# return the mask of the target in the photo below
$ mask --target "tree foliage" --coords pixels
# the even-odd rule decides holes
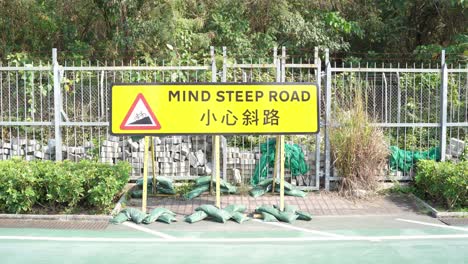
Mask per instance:
[[[373,1],[369,0],[315,1],[283,0],[79,0],[74,1],[60,0],[0,0],[0,57],[19,52],[28,52],[34,57],[47,57],[54,46],[73,58],[97,58],[116,59],[140,57],[191,62],[206,57],[210,44],[218,47],[227,46],[230,54],[237,57],[268,56],[274,46],[286,46],[289,54],[312,54],[314,47],[327,47],[333,52],[399,52],[421,54],[436,54],[444,47],[457,54],[463,54],[467,48],[466,15],[467,2],[463,0],[440,1],[418,0],[411,1],[399,0]]]

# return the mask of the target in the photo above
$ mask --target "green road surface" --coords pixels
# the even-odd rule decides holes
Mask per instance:
[[[137,263],[234,263],[238,264],[253,263],[424,263],[468,263],[468,227],[448,228],[435,219],[425,216],[411,215],[403,218],[442,226],[432,226],[398,221],[395,216],[361,217],[330,217],[316,218],[309,222],[297,222],[292,225],[285,224],[275,225],[252,221],[240,225],[233,222],[222,224],[205,221],[193,224],[177,223],[170,225],[159,223],[148,225],[139,225],[147,230],[160,232],[175,238],[169,239],[125,225],[110,225],[107,229],[99,231],[77,230],[37,229],[27,228],[22,229],[6,228],[0,229],[0,263]],[[54,241],[57,239],[67,239],[71,241]],[[130,242],[124,239],[137,239]],[[97,238],[105,240],[96,242]],[[357,239],[348,242],[350,238]],[[376,238],[371,241],[367,238]]]

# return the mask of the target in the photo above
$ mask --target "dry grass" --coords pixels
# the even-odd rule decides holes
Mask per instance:
[[[334,159],[334,165],[338,173],[342,178],[339,185],[339,193],[344,196],[349,197],[362,197],[364,193],[374,193],[378,185],[378,177],[382,172],[385,167],[389,152],[383,132],[380,128],[371,126],[371,122],[363,106],[363,102],[360,96],[356,96],[353,105],[348,109],[343,109],[336,112],[333,119],[337,125],[332,127],[330,131],[330,138],[332,154]]]

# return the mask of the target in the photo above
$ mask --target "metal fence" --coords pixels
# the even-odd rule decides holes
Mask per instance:
[[[212,47],[211,54],[201,65],[189,65],[158,63],[85,62],[77,63],[64,61],[59,64],[56,49],[53,50],[52,62],[38,65],[0,65],[0,115],[1,139],[0,160],[19,156],[29,160],[37,159],[70,160],[93,159],[111,163],[121,160],[129,161],[133,167],[133,176],[141,175],[143,162],[143,141],[127,137],[114,137],[109,135],[109,91],[112,83],[119,82],[149,83],[153,82],[314,82],[321,90],[320,112],[321,116],[320,133],[312,136],[300,135],[286,136],[286,143],[300,145],[308,168],[306,173],[293,177],[291,171],[287,171],[288,179],[303,189],[318,190],[321,182],[328,189],[331,181],[337,180],[339,175],[333,170],[333,159],[330,152],[329,127],[334,111],[350,104],[355,96],[362,96],[365,108],[375,124],[384,130],[389,145],[398,147],[403,150],[416,151],[439,147],[440,151],[455,157],[460,154],[460,144],[467,140],[468,72],[466,65],[446,65],[443,52],[440,66],[410,65],[341,65],[329,60],[328,49],[322,54],[325,59],[323,65],[316,47],[313,60],[288,57],[285,48],[274,50],[271,58],[266,59],[234,58],[224,47],[221,55],[216,56]],[[175,136],[155,139],[157,147],[153,150],[157,165],[157,174],[181,179],[189,179],[211,173],[211,136]],[[268,143],[274,137],[266,136],[225,136],[222,146],[222,176],[231,181],[249,183],[262,155],[267,155],[273,151]],[[385,179],[412,180],[413,170],[394,172],[389,168],[385,174]],[[305,120],[307,113],[300,113]]]

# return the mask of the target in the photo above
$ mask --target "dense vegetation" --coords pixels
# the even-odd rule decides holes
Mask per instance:
[[[330,48],[337,57],[359,57],[372,58],[377,53],[413,53],[416,57],[435,58],[442,47],[454,54],[453,60],[462,60],[467,43],[466,20],[467,1],[459,0],[432,1],[426,0],[386,0],[380,1],[366,0],[314,1],[290,0],[80,0],[73,1],[59,0],[23,0],[9,1],[0,1],[0,59],[19,52],[29,53],[31,57],[49,58],[51,48],[56,47],[68,58],[125,59],[132,58],[187,62],[198,61],[207,56],[209,46],[227,46],[231,57],[269,57],[274,46],[287,46],[288,54],[306,57],[312,55],[314,46]],[[400,56],[392,54],[393,59]]]
[[[468,173],[468,161],[462,161],[458,163],[446,162],[424,161],[419,162],[417,166],[417,173],[415,179],[415,186],[417,193],[425,198],[445,207],[449,209],[458,208],[468,208]]]
[[[68,213],[77,211],[88,210],[88,212],[105,213],[113,204],[115,197],[122,189],[128,181],[130,170],[128,163],[121,162],[113,166],[89,161],[83,161],[76,163],[67,161],[61,162],[42,161],[34,162],[29,162],[21,160],[0,161],[0,213],[14,213],[43,212],[59,213],[64,212]]]

